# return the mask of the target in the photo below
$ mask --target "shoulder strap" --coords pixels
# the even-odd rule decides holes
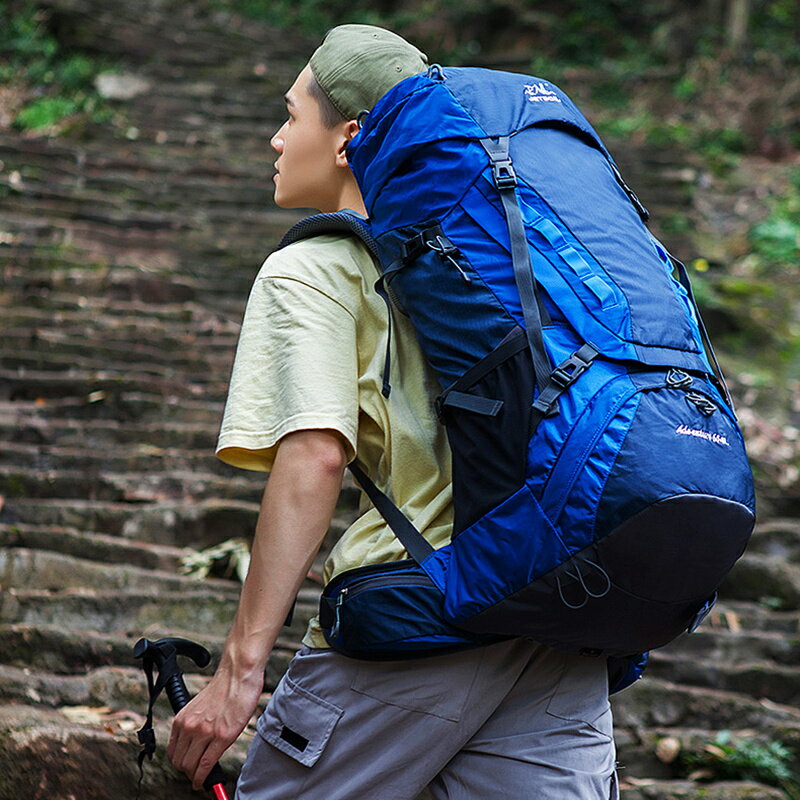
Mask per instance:
[[[402,512],[397,507],[384,492],[379,489],[355,460],[348,467],[354,477],[383,517],[395,535],[415,561],[420,564],[435,550]]]
[[[363,241],[376,261],[380,262],[377,246],[366,219],[354,211],[346,209],[337,212],[316,214],[308,217],[295,224],[283,237],[278,246],[278,250],[297,241],[315,236],[336,233],[353,234]]]
[[[384,364],[382,393],[386,397],[390,396],[391,346],[392,325],[391,302],[384,284],[378,248],[367,221],[364,217],[352,210],[347,209],[336,212],[315,214],[295,224],[284,236],[278,246],[277,250],[298,241],[316,236],[334,233],[341,233],[355,235],[364,243],[372,256],[379,276],[374,288],[386,303],[388,318],[388,337]]]
[[[435,551],[422,535],[386,494],[379,489],[355,460],[348,467],[351,473],[409,554],[418,564]],[[356,235],[366,245],[376,262],[376,266],[380,269],[380,262],[377,246],[369,228],[368,222],[360,215],[350,209],[337,212],[312,215],[293,226],[282,238],[278,249],[305,238],[332,233],[347,233]],[[384,394],[388,396],[388,378],[390,366],[390,345],[388,342],[384,369]],[[378,290],[386,303],[389,314],[389,329],[391,337],[391,316],[388,293]]]

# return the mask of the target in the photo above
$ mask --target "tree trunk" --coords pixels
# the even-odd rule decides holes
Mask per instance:
[[[736,50],[740,48],[746,43],[749,25],[751,9],[751,0],[729,0],[728,5],[728,13],[726,27],[726,43],[729,48]]]

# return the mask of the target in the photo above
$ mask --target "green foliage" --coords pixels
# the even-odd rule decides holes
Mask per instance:
[[[796,169],[791,173],[787,193],[774,202],[769,216],[750,231],[750,240],[753,253],[759,260],[764,271],[770,273],[776,268],[794,268],[800,260],[800,169]]]
[[[37,99],[24,107],[18,114],[15,121],[16,126],[22,129],[30,130],[53,125],[65,118],[80,111],[80,107],[74,99],[58,96]]]
[[[793,769],[794,753],[782,742],[748,737],[734,740],[729,731],[722,731],[699,753],[691,753],[684,756],[684,765],[694,772],[695,777],[715,780],[752,781],[782,788],[789,798],[797,798],[800,791],[799,777]]]
[[[553,0],[211,0],[216,7],[228,9],[259,20],[319,37],[330,27],[347,22],[380,24],[398,31],[425,47],[435,59],[465,59],[472,50],[488,51],[497,48],[495,43],[508,31],[522,31],[532,42],[532,51],[553,61],[597,66],[610,60],[639,64],[682,63],[687,53],[713,55],[724,43],[724,4],[689,4],[675,0]],[[761,0],[751,9],[749,50],[761,49],[790,60],[798,61],[797,32],[800,25],[796,0]]]
[[[22,130],[56,130],[71,118],[82,115],[96,122],[107,121],[111,116],[110,110],[95,91],[93,81],[98,72],[109,69],[108,64],[98,62],[83,54],[65,51],[57,40],[47,29],[47,13],[41,10],[32,1],[17,5],[17,10],[8,13],[0,26],[0,81],[11,82],[22,87],[29,99],[14,118],[14,126]]]

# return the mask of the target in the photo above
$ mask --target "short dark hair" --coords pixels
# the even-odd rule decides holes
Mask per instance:
[[[322,123],[325,128],[331,129],[342,123],[347,121],[346,117],[335,107],[316,79],[312,74],[308,87],[308,92],[317,102],[320,111],[320,115]]]

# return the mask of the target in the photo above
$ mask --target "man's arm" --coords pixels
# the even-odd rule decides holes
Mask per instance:
[[[213,765],[241,733],[254,712],[263,686],[263,676],[268,657],[296,595],[317,553],[330,524],[337,502],[347,458],[343,439],[335,431],[307,430],[289,434],[281,440],[263,497],[252,549],[251,562],[232,627],[225,644],[219,667],[208,685],[175,717],[167,752],[174,765],[189,776],[195,789],[199,789]]]

